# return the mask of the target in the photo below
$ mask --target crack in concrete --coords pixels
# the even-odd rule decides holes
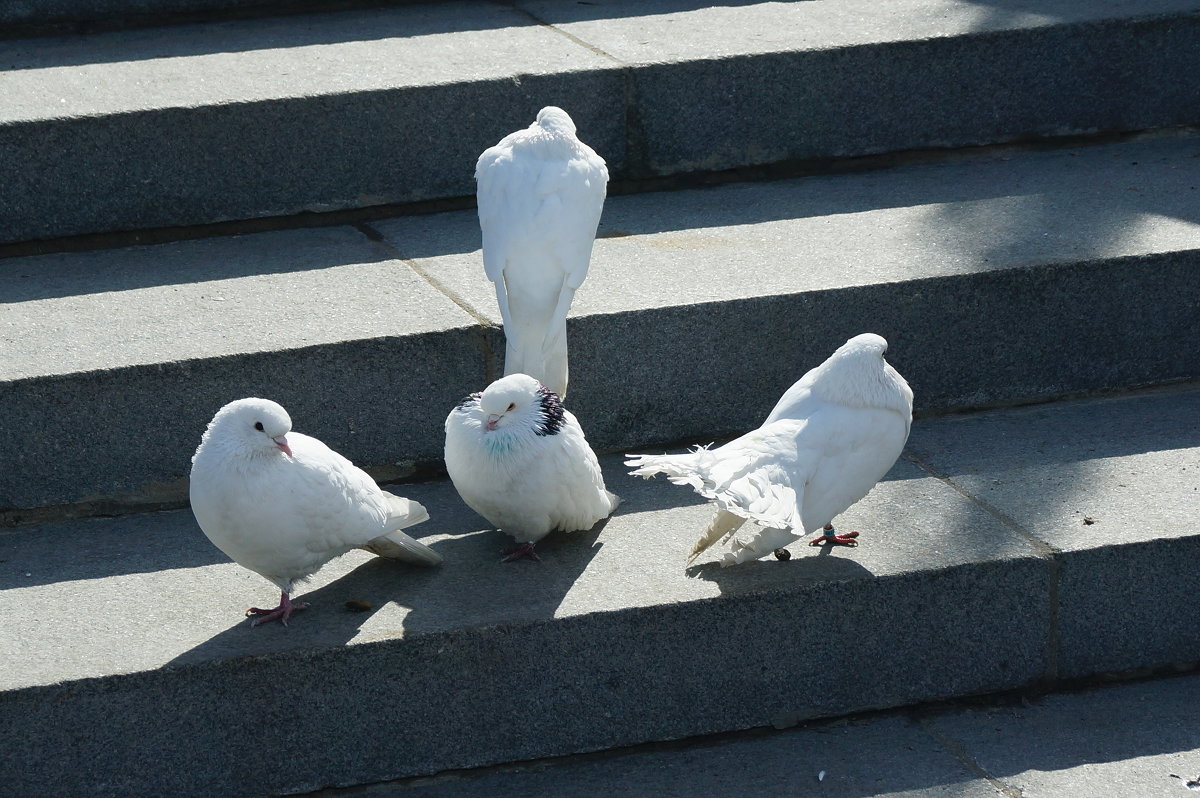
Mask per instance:
[[[482,330],[476,338],[476,345],[484,359],[485,380],[489,384],[498,377],[498,355],[491,343],[492,332],[503,329],[495,324],[449,287],[435,277],[415,260],[407,257],[398,249],[378,230],[366,222],[354,225],[356,229],[398,261],[403,263],[422,279],[471,317]]]
[[[639,105],[637,87],[634,77],[635,67],[597,46],[553,24],[542,19],[529,9],[513,7],[540,26],[547,29],[581,47],[610,61],[621,69],[624,85],[624,93],[625,173],[635,175],[650,175],[647,166],[647,152],[643,127],[638,111]]]
[[[906,447],[901,456],[964,497],[1031,545],[1037,557],[1046,561],[1050,569],[1048,595],[1048,621],[1046,667],[1043,677],[1047,683],[1055,683],[1059,676],[1058,660],[1061,645],[1060,616],[1060,575],[1062,550],[1042,540],[1014,519],[996,507],[957,484],[950,475],[944,473]]]
[[[1007,798],[1024,798],[1023,790],[1007,784],[987,771],[971,756],[960,742],[942,733],[933,727],[926,719],[917,717],[913,721],[934,740],[968,768],[971,772],[988,782],[991,787]]]

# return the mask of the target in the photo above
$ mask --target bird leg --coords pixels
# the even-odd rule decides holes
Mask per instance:
[[[512,562],[524,558],[529,558],[540,562],[540,558],[534,549],[534,542],[524,542],[501,550],[501,554],[508,555],[503,558],[502,562]]]
[[[288,621],[294,611],[305,609],[309,606],[307,602],[292,602],[287,591],[282,591],[279,606],[273,609],[251,608],[247,609],[246,616],[258,616],[251,623],[251,627],[278,619],[284,626],[288,626]]]
[[[860,532],[854,531],[842,534],[837,534],[831,524],[826,524],[821,534],[809,541],[809,546],[817,546],[826,545],[831,546],[838,545],[849,546],[853,547],[858,545],[857,538]]]

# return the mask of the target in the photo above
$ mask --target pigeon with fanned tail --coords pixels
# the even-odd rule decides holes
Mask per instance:
[[[509,561],[525,557],[539,559],[533,545],[553,530],[572,531],[589,529],[615,509],[620,499],[606,490],[599,464],[576,418],[562,406],[559,396],[528,375],[514,374],[495,381],[481,393],[472,394],[450,412],[445,423],[445,462],[450,478],[466,505],[515,539],[517,545],[503,551]]]
[[[604,160],[578,138],[572,118],[560,108],[549,106],[539,112],[535,122],[525,129],[512,133],[481,154],[476,165],[477,201],[486,276],[493,282],[506,336],[505,374],[525,373],[539,380],[564,399],[568,383],[566,319],[574,294],[584,281],[606,193],[608,174]]]
[[[888,343],[878,335],[867,333],[851,338],[819,366],[809,371],[783,395],[761,427],[718,448],[698,447],[689,453],[673,455],[633,455],[625,464],[634,468],[632,474],[647,477],[664,472],[674,484],[688,485],[717,505],[715,516],[690,553],[688,565],[717,541],[730,541],[730,549],[723,554],[722,565],[731,565],[762,557],[774,551],[782,560],[787,555],[781,549],[804,534],[822,530],[811,545],[857,545],[858,532],[838,533],[832,527],[833,518],[865,496],[896,462],[909,435],[914,395],[905,380],[883,359]],[[759,524],[750,535],[736,535],[747,519]]]
[[[246,614],[256,616],[253,625],[278,619],[286,625],[293,612],[308,606],[290,599],[295,583],[308,578],[328,561],[358,547],[383,557],[423,565],[437,565],[442,559],[438,553],[399,530],[429,519],[424,506],[382,490],[365,472],[315,438],[291,431],[291,419],[282,406],[267,399],[245,398],[226,404],[212,419],[193,458],[190,479],[190,503],[199,526],[214,545],[239,564],[276,584],[281,590],[280,606],[269,609],[250,608]]]

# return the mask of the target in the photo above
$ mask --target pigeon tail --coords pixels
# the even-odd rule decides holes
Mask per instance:
[[[541,336],[531,329],[506,331],[505,377],[515,374],[526,374],[536,379],[563,399],[566,394],[568,383],[568,367],[567,342],[564,323],[559,329],[550,330]]]
[[[419,542],[400,530],[428,520],[430,516],[425,507],[417,502],[385,492],[388,498],[389,508],[389,524],[393,531],[373,539],[362,548],[384,558],[424,565],[436,565],[442,562],[442,556],[429,547]]]
[[[724,540],[736,533],[739,528],[744,524],[746,519],[738,515],[723,509],[718,508],[705,531],[697,541],[689,554],[686,565],[690,566],[697,558],[703,552],[719,540]]]
[[[648,479],[659,473],[665,473],[672,483],[689,485],[699,492],[703,492],[705,488],[704,470],[706,461],[712,460],[707,446],[696,446],[689,453],[670,455],[626,455],[631,459],[625,460],[625,465],[633,468],[630,474]]]
[[[443,558],[431,548],[417,541],[402,531],[397,530],[376,538],[372,540],[362,548],[384,558],[412,563],[420,565],[436,565],[441,563]]]
[[[689,453],[670,455],[633,455],[624,464],[635,468],[630,474],[649,478],[658,473],[664,473],[672,484],[689,486],[700,495],[715,501],[720,509],[769,527],[792,528],[800,526],[799,512],[800,498],[781,473],[774,469],[758,467],[750,457],[732,457],[727,451],[710,449],[705,446],[696,446]]]

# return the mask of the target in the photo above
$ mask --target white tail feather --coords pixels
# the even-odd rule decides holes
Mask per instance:
[[[428,520],[430,516],[425,507],[417,502],[387,493],[389,504],[389,525],[394,530],[372,540],[362,548],[384,558],[424,565],[436,565],[442,562],[442,556],[429,547],[419,542],[400,530]]]
[[[435,551],[429,547],[415,540],[402,531],[397,530],[374,539],[362,548],[384,558],[407,562],[422,565],[436,565],[441,563],[443,558]]]

